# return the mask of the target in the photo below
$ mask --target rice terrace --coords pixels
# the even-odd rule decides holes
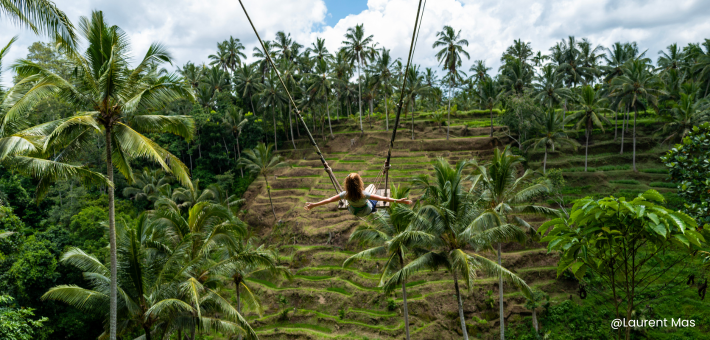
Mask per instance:
[[[706,302],[710,264],[710,6],[700,0],[667,2],[536,0],[532,1],[404,0],[128,1],[112,4],[96,1],[3,0],[0,4],[0,280],[0,340],[62,339],[155,340],[312,339],[508,339],[512,340],[615,339],[706,339],[710,333],[710,299]]]

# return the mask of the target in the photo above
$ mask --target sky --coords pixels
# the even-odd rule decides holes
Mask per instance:
[[[472,58],[464,61],[463,70],[467,71],[475,60],[484,60],[495,70],[500,64],[500,56],[515,38],[529,41],[535,51],[542,50],[544,54],[557,42],[570,36],[590,39],[594,45],[608,46],[615,42],[636,41],[655,61],[658,51],[675,42],[682,45],[710,38],[710,0],[435,0],[427,2],[414,62],[423,67],[440,68],[432,45],[436,40],[436,34],[446,24],[461,32],[461,36],[470,42],[466,49]],[[257,41],[238,2],[234,0],[195,1],[191,0],[126,0],[118,1],[96,0],[55,0],[56,4],[76,23],[80,16],[89,16],[92,10],[102,10],[109,22],[122,28],[130,37],[136,59],[145,52],[151,42],[162,42],[173,53],[175,67],[190,61],[197,63],[208,62],[207,56],[215,52],[217,43],[232,36],[239,39],[246,47],[247,61],[254,60],[251,55]],[[339,47],[348,28],[363,23],[367,35],[373,35],[374,42],[391,50],[394,57],[406,59],[418,1],[414,0],[242,0],[261,36],[272,40],[276,32],[283,30],[304,46],[309,46],[318,37],[325,38],[327,47],[333,52]],[[2,65],[6,69],[16,59],[26,56],[28,47],[32,42],[44,39],[14,25],[0,15],[0,45],[4,46],[16,34],[19,38]],[[12,75],[5,71],[2,84],[8,85]]]

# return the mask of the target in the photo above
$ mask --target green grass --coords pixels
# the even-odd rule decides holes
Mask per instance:
[[[669,188],[677,188],[677,184],[673,183],[663,182],[652,182],[648,184],[650,187]]]
[[[257,328],[256,331],[261,331],[273,329],[277,328],[292,329],[296,328],[297,329],[307,329],[329,334],[332,333],[332,329],[322,326],[303,323],[276,323],[278,324],[273,324]]]
[[[632,166],[626,165],[606,165],[608,166],[593,167],[589,167],[587,168],[587,172],[605,171],[611,171],[630,170]],[[585,171],[584,167],[573,167],[571,168],[567,168],[561,169],[565,172],[583,172]]]
[[[654,168],[650,169],[644,169],[640,171],[646,173],[664,174],[668,174],[669,172],[670,171],[666,168]]]
[[[395,312],[381,311],[364,309],[356,308],[350,308],[349,311],[352,312],[367,314],[368,315],[378,317],[393,317],[399,315]]]
[[[639,185],[640,183],[639,181],[635,180],[629,180],[623,179],[625,180],[612,180],[608,182],[612,183],[621,184],[635,185]]]
[[[337,287],[330,287],[325,289],[328,291],[339,293],[345,295],[351,296],[352,294],[343,288]]]

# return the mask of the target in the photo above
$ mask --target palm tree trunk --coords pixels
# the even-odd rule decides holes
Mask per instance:
[[[543,174],[546,174],[546,162],[548,153],[547,151],[548,149],[547,144],[545,144],[545,150],[543,162]]]
[[[636,167],[636,158],[635,160],[636,154],[636,126],[638,111],[636,106],[633,108],[635,109],[634,114],[633,130],[632,134],[633,142],[633,147],[632,164],[633,170],[634,172],[638,172],[637,168]]]
[[[371,118],[373,111],[373,99],[369,99],[368,101],[369,103],[369,107],[368,120],[371,130],[372,128],[372,122]]]
[[[614,137],[614,141],[618,140],[617,139],[618,121],[618,112],[614,112],[615,116],[615,122]]]
[[[226,140],[222,136],[224,147],[225,145],[225,149],[228,161],[230,159],[228,147],[226,143]]]
[[[334,137],[332,129],[331,118],[329,114],[328,97],[327,91],[325,95],[326,99],[326,103],[325,101],[327,115],[328,119],[328,123],[330,132],[331,138],[334,139]]]
[[[266,174],[263,174],[263,176],[265,180],[267,192],[272,210],[273,215],[276,222],[277,217],[276,216],[275,211],[270,193],[270,188],[268,182],[268,180]]]
[[[110,255],[110,310],[109,314],[110,340],[116,340],[117,322],[117,252],[115,224],[115,206],[114,187],[110,185],[107,189],[108,193],[109,217],[109,233]],[[112,161],[112,139],[111,141],[112,126],[107,124],[105,128],[106,147],[107,177],[113,186],[114,181],[114,175]]]
[[[538,323],[536,309],[533,308],[532,313],[532,318],[533,326],[536,332],[539,332],[539,325]]]
[[[236,146],[238,158],[241,158],[240,150],[239,139],[240,134],[237,134],[236,141]],[[240,167],[241,177],[244,177],[243,170],[243,168],[241,168]]]
[[[144,330],[145,334],[145,338],[146,340],[150,340],[152,339],[151,334],[150,327],[146,325],[142,326],[142,327]]]
[[[236,293],[237,307],[237,311],[240,316],[241,314],[241,308],[240,291],[240,287],[241,281],[239,281],[235,280],[236,286]],[[242,334],[239,334],[238,336],[238,340],[242,340]]]
[[[275,140],[274,146],[274,150],[277,151],[278,151],[277,140],[277,131],[276,127],[275,110],[274,105],[272,105],[272,114],[274,130],[274,142]]]
[[[490,117],[491,121],[490,128],[490,136],[492,139],[493,135],[493,111],[492,113],[493,108],[491,106],[490,109]]]
[[[624,121],[625,117],[626,116],[622,115],[622,124],[621,139],[621,143],[620,154],[623,154],[624,146],[625,127],[625,123]],[[627,110],[626,112],[628,112],[628,107]]]
[[[288,111],[289,123],[291,137],[294,150],[296,149],[296,148],[293,131],[292,119],[291,114],[292,116],[292,105],[290,101],[289,102],[289,107]]]
[[[500,332],[501,340],[505,339],[505,329],[504,306],[504,296],[503,279],[502,272],[499,276],[499,308],[500,328]],[[501,243],[498,243],[497,253],[498,261],[498,265],[501,266]]]
[[[463,337],[464,340],[468,340],[468,336],[466,326],[465,319],[463,311],[463,305],[457,278],[457,274],[455,270],[452,270],[453,275],[454,279],[455,290],[457,298],[458,306],[458,310],[462,329]]]
[[[586,130],[586,134],[585,153],[585,172],[587,172],[588,153],[589,137],[589,128],[587,128]]]
[[[388,131],[388,99],[386,95],[385,96],[385,105],[386,121],[386,131]]]
[[[358,68],[357,66],[358,74],[358,94],[359,114],[359,120],[360,124],[361,134],[363,136],[364,132],[362,125],[362,108],[361,89],[360,68],[360,63],[361,63],[359,54],[359,52],[357,56],[358,58]]]
[[[449,98],[448,104],[447,123],[447,133],[446,137],[447,141],[449,140],[450,128],[450,122],[451,104],[451,87],[450,85]],[[492,127],[491,128],[492,130]]]
[[[406,335],[406,340],[410,339],[409,323],[408,316],[408,308],[407,301],[406,284],[404,280],[402,282],[403,310],[404,314],[405,331]],[[404,268],[404,261],[401,255],[399,256],[400,260],[400,264],[401,268]]]
[[[411,116],[411,127],[412,125],[411,134],[412,134],[411,139],[414,140],[414,107],[412,107]]]
[[[566,111],[568,103],[568,99],[565,99],[563,109],[562,107],[563,113],[563,122],[566,118]]]

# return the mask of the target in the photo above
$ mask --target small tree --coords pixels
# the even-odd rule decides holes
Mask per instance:
[[[271,173],[278,168],[290,166],[285,162],[284,162],[282,157],[274,154],[272,150],[273,144],[267,146],[263,143],[259,143],[256,148],[243,151],[244,157],[239,159],[238,166],[247,170],[248,173],[256,176],[260,175],[264,178],[269,199],[273,214],[275,219],[277,218],[275,212],[270,192],[270,188],[267,177]]]
[[[682,257],[676,261],[661,261],[660,256],[670,249],[681,249],[690,250],[705,240],[696,229],[696,222],[685,213],[672,211],[662,206],[664,199],[656,190],[650,190],[629,201],[624,198],[608,197],[596,200],[589,197],[576,201],[568,218],[557,218],[543,224],[538,230],[541,235],[550,234],[541,240],[548,243],[548,251],[561,251],[557,272],[558,277],[566,270],[570,270],[578,280],[594,281],[594,286],[603,288],[598,291],[600,303],[611,301],[617,318],[632,319],[632,311],[650,299],[672,294],[674,287],[684,283],[673,279],[662,279],[671,269],[688,258]],[[625,339],[630,339],[631,327],[626,327]],[[621,327],[616,336],[622,338]]]
[[[538,290],[534,290],[530,296],[526,298],[526,302],[524,307],[532,311],[532,320],[533,326],[536,332],[539,332],[539,326],[537,316],[537,308],[538,308],[544,305],[543,302],[549,303],[549,296],[544,292]]]
[[[0,338],[14,340],[28,340],[35,339],[38,331],[49,318],[43,317],[38,320],[33,320],[34,313],[32,308],[14,308],[13,303],[14,299],[10,296],[6,295],[0,295]]]
[[[710,171],[710,165],[707,160],[710,159],[710,123],[705,123],[701,125],[693,127],[692,131],[683,139],[682,144],[678,144],[661,158],[670,171],[670,180],[678,184],[678,194],[685,202],[683,210],[688,214],[697,219],[699,224],[707,226],[710,222],[710,180],[707,175]]]

